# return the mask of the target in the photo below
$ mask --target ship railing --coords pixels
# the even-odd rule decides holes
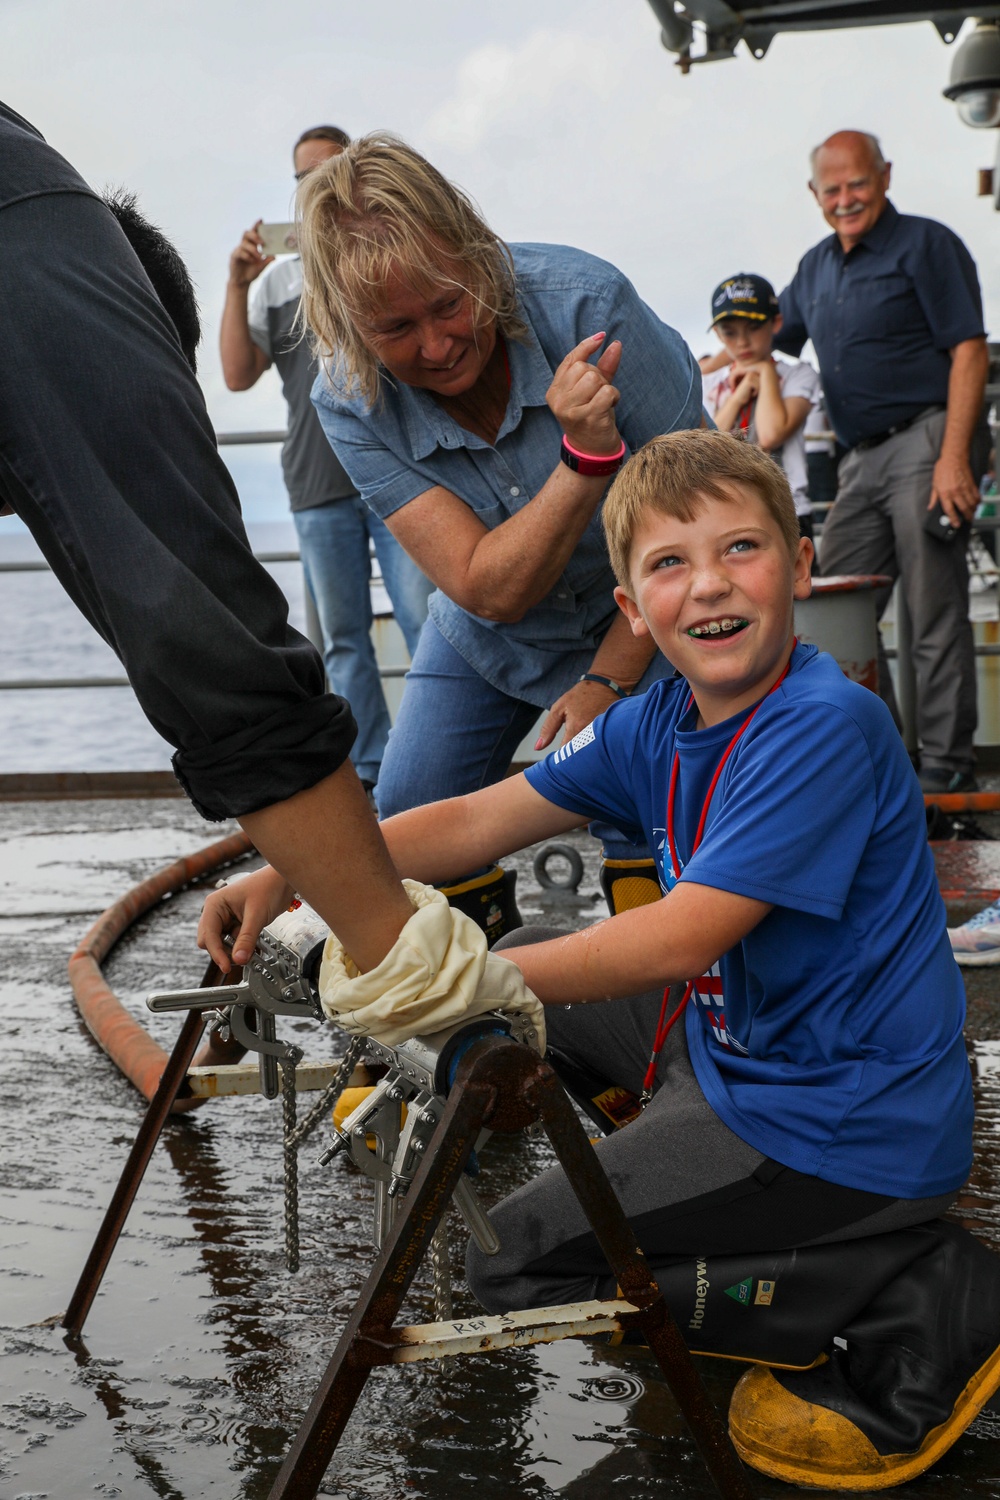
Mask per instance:
[[[39,678],[0,679],[0,690],[48,690],[74,688],[118,688],[131,686],[126,676],[89,676],[55,677],[48,676]],[[257,430],[234,432],[221,432],[216,435],[219,447],[283,443],[288,435],[285,430]],[[304,587],[306,635],[322,655],[322,634],[313,599],[308,587]],[[49,562],[40,559],[0,560],[0,573],[50,572]],[[256,551],[254,555],[261,564],[284,564],[302,562],[298,549]],[[385,680],[404,678],[408,670],[406,666],[380,664],[378,668],[380,677]]]
[[[129,687],[127,677],[80,676],[64,678],[43,677],[0,680],[0,690]],[[217,432],[217,441],[220,447],[283,443],[288,435],[284,429]],[[304,587],[306,636],[322,654],[322,633],[310,590]],[[50,572],[49,564],[44,559],[0,560],[0,572]],[[302,562],[298,549],[256,551],[255,556],[263,565]],[[975,531],[995,534],[1000,527],[1000,517],[985,517],[974,521]],[[977,656],[983,658],[1000,657],[1000,643],[977,642],[974,649]],[[388,666],[379,664],[379,674],[384,680],[405,678],[408,668],[404,666]],[[995,565],[983,564],[974,569],[982,578],[993,581],[1000,575]],[[886,649],[887,656],[898,661],[900,653],[897,645]],[[897,590],[897,619],[906,609]],[[814,505],[814,510],[825,514],[829,505]],[[906,636],[906,622],[899,620],[903,628],[897,634]]]

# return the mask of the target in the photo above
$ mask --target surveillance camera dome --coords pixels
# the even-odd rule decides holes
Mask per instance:
[[[1000,31],[996,22],[978,21],[972,33],[959,45],[953,60],[949,85],[943,92],[945,97],[955,102],[962,122],[974,128],[990,128],[1000,126]]]

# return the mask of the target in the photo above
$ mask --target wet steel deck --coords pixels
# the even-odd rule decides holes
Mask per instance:
[[[93,1043],[78,1017],[66,984],[65,958],[98,912],[152,870],[219,837],[183,801],[24,802],[0,806],[0,1039],[6,1064],[0,1222],[0,1496],[3,1500],[158,1497],[162,1500],[263,1500],[370,1263],[370,1186],[342,1163],[321,1172],[314,1142],[302,1152],[302,1271],[290,1278],[283,1264],[279,1106],[256,1098],[218,1099],[169,1126],[86,1328],[86,1353],[69,1349],[59,1330],[36,1325],[64,1309],[141,1116],[141,1101]],[[474,1491],[479,1499],[709,1496],[710,1486],[657,1371],[645,1351],[568,1343],[374,1373],[322,1493],[343,1500],[449,1499]],[[961,1216],[1000,1251],[1000,971],[969,971],[969,1028],[978,1103],[976,1163]],[[152,912],[116,949],[106,969],[116,990],[138,1012],[149,989],[198,983],[204,962],[192,943],[200,895],[190,890]],[[909,1497],[1000,1497],[1000,1416],[986,1412],[934,1472],[896,1494]],[[598,913],[595,846],[580,836],[587,869],[579,900],[544,897],[520,858],[521,904],[526,919],[577,927]],[[485,1153],[483,1190],[496,1197],[547,1161],[547,1146],[499,1137]],[[1000,889],[999,845],[948,847],[939,852],[944,882],[954,889]],[[711,1392],[723,1404],[740,1367],[701,1360]],[[409,1322],[431,1317],[429,1281],[418,1280],[406,1311]],[[306,1055],[322,1055],[335,1041],[303,1023]],[[149,1017],[153,1033],[169,1046],[179,1021]],[[762,1494],[794,1493],[771,1483]]]

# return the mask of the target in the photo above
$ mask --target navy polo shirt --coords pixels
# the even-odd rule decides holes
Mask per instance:
[[[775,340],[776,348],[797,356],[808,338],[816,349],[828,413],[840,441],[848,447],[908,420],[930,405],[946,405],[951,361],[948,351],[960,342],[984,335],[982,301],[975,262],[959,237],[937,221],[899,213],[889,201],[869,233],[845,255],[834,233],[807,252],[779,301],[785,325]]]

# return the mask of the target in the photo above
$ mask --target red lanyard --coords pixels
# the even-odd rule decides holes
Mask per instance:
[[[753,708],[730,740],[717,766],[706,794],[691,850],[691,858],[701,845],[710,806],[724,767],[738,742],[767,698],[779,688],[790,670],[791,656],[781,674],[767,694]],[[652,1088],[659,1056],[668,1034],[684,1010],[694,990],[695,980],[688,980],[681,1002],[665,1022],[665,1016],[670,990],[669,984],[664,991],[651,1056],[644,1080],[641,1102],[645,1105],[652,1096]],[[679,769],[679,754],[675,747],[671,769],[668,792],[666,822],[666,837],[675,882],[680,877],[681,869],[677,854],[674,833],[674,805]],[[684,713],[690,708],[693,698],[692,693],[685,706]],[[793,652],[797,643],[797,638],[793,638]]]

